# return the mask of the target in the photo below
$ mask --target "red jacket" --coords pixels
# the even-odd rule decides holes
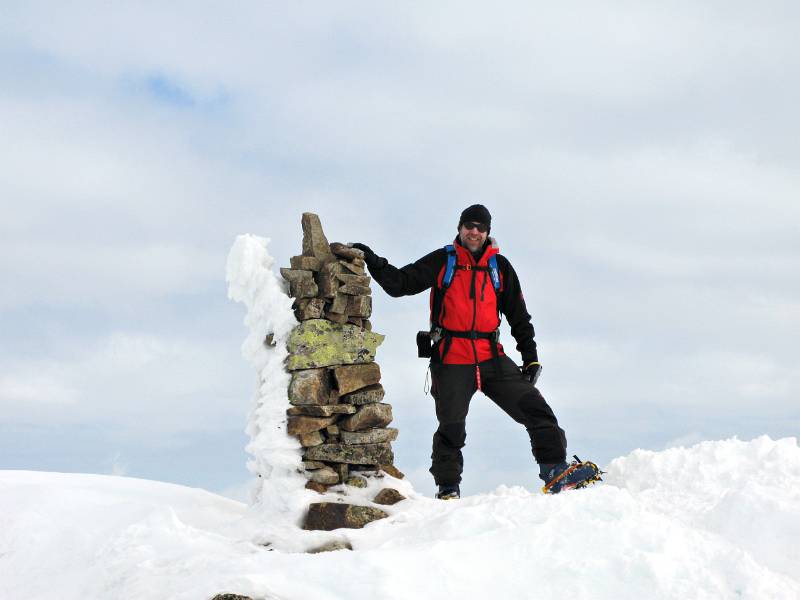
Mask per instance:
[[[453,242],[457,255],[457,266],[450,287],[446,292],[438,315],[431,314],[431,323],[452,331],[468,332],[473,331],[488,333],[497,330],[500,322],[499,312],[506,316],[524,364],[538,360],[533,328],[516,273],[508,260],[501,254],[494,238],[489,238],[477,263],[470,251],[462,246],[457,239]],[[377,257],[375,266],[370,266],[370,273],[378,284],[390,295],[396,297],[416,294],[431,287],[431,313],[437,292],[441,291],[441,283],[446,270],[447,252],[441,248],[400,269],[390,265],[385,258]],[[433,358],[448,364],[474,364],[493,358],[490,339],[478,339],[452,338],[442,361],[442,353],[447,343],[438,343],[438,355]],[[488,270],[475,270],[471,267],[488,267],[488,259],[495,254],[501,282],[500,290],[495,292]],[[503,354],[502,345],[498,343],[499,354]]]
[[[490,257],[499,253],[499,249],[492,238],[491,242],[477,262],[470,251],[458,243],[454,244],[457,261],[452,280],[448,289],[444,291],[443,298],[437,315],[433,314],[435,299],[438,294],[442,294],[442,283],[446,270],[446,262],[439,271],[436,286],[432,287],[430,296],[431,322],[449,331],[492,333],[499,328],[500,323],[497,299],[498,295],[494,289],[488,269],[488,261]],[[440,360],[447,364],[475,364],[489,359],[493,357],[490,339],[470,339],[454,337],[450,341],[446,339],[437,345]],[[498,354],[503,355],[502,345],[497,343]],[[499,291],[502,292],[503,277],[500,273],[501,286]],[[480,266],[483,270],[473,269]]]

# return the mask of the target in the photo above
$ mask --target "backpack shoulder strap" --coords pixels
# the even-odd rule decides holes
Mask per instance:
[[[447,260],[445,272],[442,282],[442,288],[447,289],[452,282],[457,261],[457,257],[455,248],[451,243],[443,247],[447,254]]]
[[[496,255],[492,255],[488,260],[489,272],[492,282],[494,288],[496,292],[500,291],[501,284],[500,280],[499,271],[496,258]]]
[[[456,268],[457,260],[456,248],[451,244],[444,246],[447,257],[445,267],[445,271],[442,280],[441,286],[436,285],[432,288],[431,315],[431,327],[438,326],[438,322],[443,303],[444,296],[449,287],[452,282]]]

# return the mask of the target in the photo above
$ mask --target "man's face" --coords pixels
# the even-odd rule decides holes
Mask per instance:
[[[459,227],[459,242],[471,252],[475,252],[482,248],[488,236],[488,228],[481,224],[466,222]],[[482,232],[474,225],[478,225],[487,230],[487,231]]]

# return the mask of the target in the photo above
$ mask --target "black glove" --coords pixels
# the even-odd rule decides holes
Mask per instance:
[[[373,270],[382,268],[385,264],[386,260],[376,255],[369,246],[361,243],[352,243],[348,246],[361,250],[364,254],[364,259],[367,266],[371,271]]]
[[[535,385],[540,377],[542,370],[542,365],[538,362],[532,362],[522,368],[523,377]]]
[[[350,243],[349,246],[353,248],[361,250],[365,255],[365,260],[367,255],[374,255],[374,252],[367,245],[360,243]]]

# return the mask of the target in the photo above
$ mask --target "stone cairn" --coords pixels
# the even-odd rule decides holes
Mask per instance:
[[[321,493],[338,484],[360,488],[367,487],[367,477],[382,477],[384,473],[403,479],[403,474],[395,468],[391,442],[397,438],[398,429],[386,427],[392,420],[392,406],[385,402],[379,365],[374,360],[376,351],[385,336],[371,331],[370,317],[372,309],[370,278],[366,274],[363,252],[340,243],[328,243],[317,214],[304,213],[301,220],[303,232],[302,255],[290,257],[291,268],[281,268],[282,277],[288,281],[296,317],[300,323],[289,336],[287,367],[291,374],[287,429],[289,434],[297,437],[304,450],[302,468],[308,480],[306,487]],[[378,509],[339,503],[317,503],[311,504],[304,528],[309,529],[331,529],[339,527],[360,527],[369,521],[388,516]],[[388,488],[380,491],[374,502],[391,504],[404,498],[397,492]]]

